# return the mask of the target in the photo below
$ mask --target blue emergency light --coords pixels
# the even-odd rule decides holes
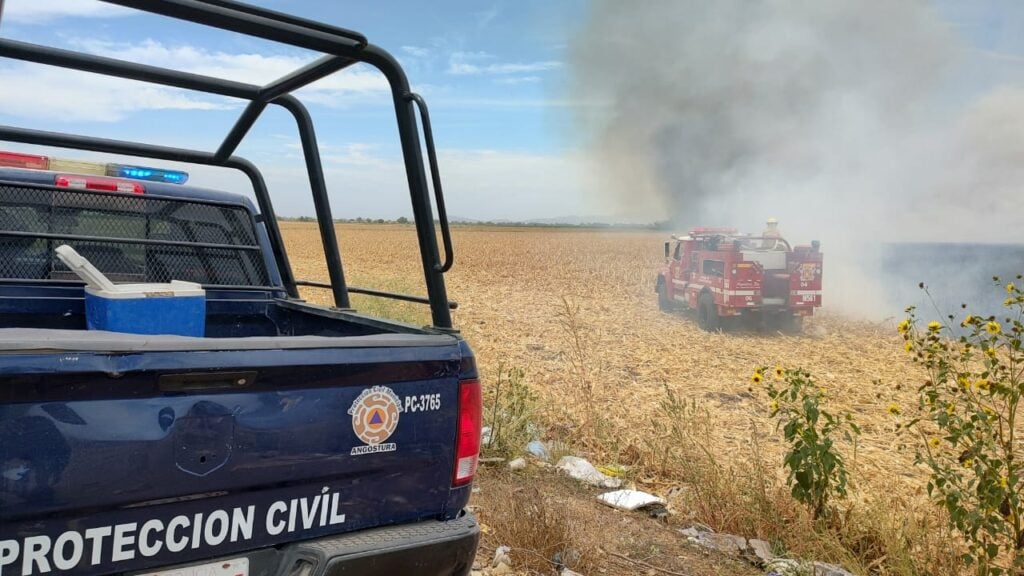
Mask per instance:
[[[147,167],[115,164],[107,164],[107,175],[109,176],[178,184],[183,184],[187,181],[189,176],[186,172],[180,171],[159,169]]]

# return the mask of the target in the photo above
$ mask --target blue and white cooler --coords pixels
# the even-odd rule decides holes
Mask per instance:
[[[56,248],[57,256],[87,284],[85,288],[85,304],[87,329],[153,335],[173,335],[201,337],[205,334],[206,301],[205,292],[200,284],[174,280],[168,283],[115,284],[70,246],[63,245]]]

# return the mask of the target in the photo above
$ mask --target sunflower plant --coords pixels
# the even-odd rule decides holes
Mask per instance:
[[[805,370],[778,367],[771,371],[766,368],[758,369],[751,378],[755,385],[763,385],[770,400],[769,409],[770,416],[777,419],[777,430],[781,428],[789,448],[784,459],[784,467],[789,471],[787,480],[793,497],[808,506],[816,519],[829,515],[831,511],[830,502],[839,497],[846,497],[848,476],[843,455],[837,448],[836,439],[840,435],[853,445],[860,432],[850,413],[834,414],[822,407],[826,391],[815,383],[811,374]],[[765,374],[771,374],[773,378],[766,378]]]
[[[914,308],[907,308],[908,317],[896,326],[912,359],[926,370],[926,379],[918,389],[919,411],[900,428],[919,439],[915,460],[929,471],[928,496],[947,511],[952,526],[963,536],[968,546],[962,561],[975,567],[979,575],[1020,574],[1024,569],[1024,528],[1021,492],[1024,467],[1020,445],[1018,411],[1024,388],[1024,354],[1021,350],[1024,313],[1024,294],[1016,284],[993,279],[1006,293],[1003,313],[997,316],[965,315],[957,327],[936,320],[920,327]]]

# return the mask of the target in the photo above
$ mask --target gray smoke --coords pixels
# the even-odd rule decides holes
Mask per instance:
[[[1024,90],[1006,88],[968,99],[951,84],[966,48],[927,3],[907,0],[886,1],[834,0],[822,2],[719,0],[658,0],[639,3],[597,0],[571,45],[572,90],[578,98],[602,103],[579,110],[579,124],[588,136],[594,169],[603,177],[605,197],[624,215],[671,221],[680,229],[694,225],[732,225],[757,233],[768,216],[779,217],[784,234],[800,243],[820,238],[826,251],[826,291],[831,302],[848,311],[876,314],[887,288],[876,276],[879,243],[895,241],[1018,241],[1024,210],[1019,190],[1024,174]]]

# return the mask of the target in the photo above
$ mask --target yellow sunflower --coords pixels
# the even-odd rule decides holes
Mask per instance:
[[[908,332],[910,328],[910,319],[904,319],[898,324],[897,329],[898,333],[904,334]]]

